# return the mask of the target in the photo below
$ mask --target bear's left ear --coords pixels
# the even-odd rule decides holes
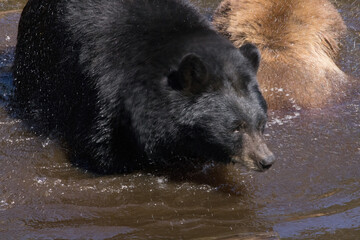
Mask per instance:
[[[240,52],[249,60],[251,64],[254,68],[255,72],[257,72],[260,64],[261,55],[260,52],[256,46],[252,44],[246,44],[240,47]]]
[[[208,80],[208,71],[205,65],[198,55],[190,53],[183,58],[181,62],[177,71],[171,73],[168,77],[168,83],[173,89],[178,90],[189,92],[195,94],[202,92],[206,87]]]

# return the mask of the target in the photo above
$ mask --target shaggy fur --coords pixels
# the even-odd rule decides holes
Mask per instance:
[[[265,145],[262,135],[266,120],[266,104],[258,88],[256,76],[260,58],[258,50],[252,45],[246,45],[237,50],[228,40],[218,35],[203,16],[185,0],[129,0],[125,1],[111,0],[106,1],[92,0],[83,1],[73,0],[29,0],[21,16],[14,66],[15,104],[19,107],[24,118],[42,124],[42,130],[59,133],[67,142],[73,159],[91,169],[102,173],[127,172],[148,166],[195,161],[240,162],[252,169],[262,171],[270,167],[274,157]]]
[[[213,22],[218,31],[229,39],[238,47],[246,43],[253,43],[259,48],[263,60],[258,75],[258,80],[264,96],[268,103],[270,108],[277,108],[288,107],[294,104],[303,107],[322,107],[331,100],[335,100],[341,95],[342,87],[347,80],[346,76],[337,66],[334,61],[339,49],[339,41],[341,36],[346,30],[343,20],[332,4],[327,0],[224,0],[215,12]]]

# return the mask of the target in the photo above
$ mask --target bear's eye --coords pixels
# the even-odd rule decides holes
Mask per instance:
[[[247,123],[243,122],[239,124],[238,124],[234,131],[235,134],[236,132],[236,134],[241,132],[242,131],[247,128]]]

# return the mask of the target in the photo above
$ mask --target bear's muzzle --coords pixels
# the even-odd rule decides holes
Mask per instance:
[[[243,137],[242,152],[232,157],[233,163],[239,163],[243,165],[249,169],[262,172],[267,170],[273,165],[275,161],[275,157],[273,153],[269,150],[263,138],[260,134],[256,133],[250,134],[244,133]]]

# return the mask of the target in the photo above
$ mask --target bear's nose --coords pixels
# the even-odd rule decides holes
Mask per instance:
[[[267,170],[268,169],[272,166],[275,161],[275,157],[272,153],[271,155],[260,161],[260,164],[263,169],[263,170]]]

